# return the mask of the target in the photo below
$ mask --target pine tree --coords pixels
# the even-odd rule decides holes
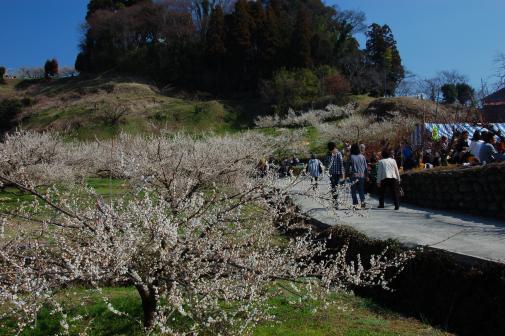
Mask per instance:
[[[281,4],[279,0],[270,0],[269,3],[269,7],[277,17],[280,17],[281,13]]]
[[[292,41],[291,48],[293,60],[293,66],[298,67],[308,67],[312,65],[311,50],[311,45],[312,35],[311,27],[308,14],[304,6],[300,5],[292,37]]]
[[[262,28],[260,40],[260,53],[259,58],[265,76],[268,76],[272,74],[278,65],[278,60],[282,47],[278,18],[272,3],[274,2],[271,1],[266,11],[264,24]]]
[[[199,0],[197,1],[193,1],[193,10],[195,18],[197,28],[200,33],[200,38],[202,42],[204,42],[208,31],[210,22],[210,18],[209,18],[214,10],[209,0]],[[220,7],[219,5],[215,7]]]
[[[253,25],[253,20],[249,13],[248,9],[248,5],[246,0],[239,0],[235,5],[235,9],[232,15],[231,25],[230,32],[230,46],[234,54],[238,56],[245,56],[250,54],[252,47],[252,34],[251,29]]]
[[[384,82],[381,88],[375,88],[384,94],[392,95],[394,92],[398,84],[404,77],[404,70],[399,52],[396,45],[396,41],[389,26],[387,25],[381,25],[374,23],[369,28],[367,35],[368,38],[365,51],[369,64],[374,67],[378,74],[382,75]]]
[[[259,0],[254,2],[249,2],[249,12],[252,19],[252,23],[253,23],[251,27],[252,31],[252,38],[253,48],[257,54],[258,50],[261,46],[266,18],[264,9],[262,4]]]
[[[249,12],[246,0],[238,0],[235,5],[235,9],[231,16],[228,33],[229,37],[229,50],[228,54],[229,58],[229,63],[227,64],[228,76],[230,77],[229,84],[234,83],[234,89],[242,89],[251,88],[254,84],[256,76],[254,65],[254,54],[252,37],[254,25],[253,20]]]
[[[47,79],[57,76],[59,72],[59,68],[58,63],[56,59],[46,60],[44,67],[45,77]]]
[[[454,84],[444,84],[441,88],[444,103],[449,104],[453,104],[456,100],[458,95],[458,91],[456,85]]]
[[[4,77],[6,72],[6,68],[2,66],[0,66],[0,84],[6,83],[5,82],[5,81]]]
[[[475,91],[469,84],[465,83],[459,83],[456,85],[457,95],[457,99],[460,104],[465,105],[471,103],[473,104],[475,100]]]
[[[224,13],[221,7],[217,5],[213,10],[210,17],[209,24],[207,32],[206,41],[206,51],[207,55],[213,62],[217,61],[221,59],[225,56],[226,52],[226,47],[225,42],[226,38],[225,29],[225,22]]]

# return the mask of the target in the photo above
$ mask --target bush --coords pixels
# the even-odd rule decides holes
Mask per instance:
[[[348,80],[342,75],[337,73],[324,79],[326,93],[336,96],[342,96],[347,94],[351,92],[351,86]]]
[[[52,60],[47,60],[44,66],[45,79],[46,78],[50,78],[58,76],[59,70],[58,61],[55,59],[50,59]]]
[[[2,66],[0,66],[0,83],[5,83],[4,77],[6,72],[6,68]]]
[[[326,108],[317,110],[310,110],[306,112],[301,112],[297,113],[293,109],[289,109],[287,115],[282,118],[277,114],[259,117],[255,120],[255,125],[260,128],[277,127],[294,127],[315,126],[325,122],[333,121],[351,116],[356,111],[356,104],[348,104],[345,106],[339,106],[331,104],[326,106]]]
[[[319,79],[310,69],[301,69],[290,71],[283,69],[274,75],[273,80],[264,82],[261,89],[261,93],[264,100],[271,105],[275,112],[281,114],[285,114],[290,107],[296,110],[301,109],[304,105],[318,98],[320,92],[319,87]]]
[[[282,115],[286,114],[290,108],[295,110],[316,109],[320,109],[330,104],[343,103],[343,97],[351,91],[351,87],[349,81],[334,68],[329,66],[321,66],[314,69],[298,69],[290,71],[283,69],[275,74],[272,80],[263,82],[261,90],[261,94],[266,103],[270,105],[275,113]]]
[[[405,117],[398,115],[390,120],[378,121],[374,118],[355,114],[336,125],[330,124],[322,124],[317,126],[322,137],[326,140],[336,140],[340,142],[349,141],[355,143],[360,143],[373,144],[382,141],[392,144],[396,144],[406,137],[410,135],[419,121],[411,117]]]
[[[0,102],[0,133],[2,133],[9,130],[13,125],[12,125],[15,118],[22,109],[24,107],[31,106],[33,103],[30,98],[26,98],[18,99],[15,98],[11,99],[5,99]]]
[[[452,104],[456,101],[458,93],[456,85],[452,84],[444,84],[441,88],[442,93],[444,102],[448,104]]]

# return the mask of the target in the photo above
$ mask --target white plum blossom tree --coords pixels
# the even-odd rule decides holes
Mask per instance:
[[[414,130],[416,125],[420,121],[415,118],[401,116],[397,112],[395,117],[389,120],[377,121],[374,117],[359,115],[354,115],[338,123],[337,125],[327,123],[316,126],[323,138],[327,139],[336,140],[340,142],[349,141],[355,143],[373,144],[382,141],[389,143],[396,143],[409,138]]]
[[[281,116],[277,114],[257,117],[255,121],[256,126],[260,128],[277,127],[294,127],[315,126],[324,122],[332,121],[343,118],[346,118],[352,115],[356,112],[357,106],[355,103],[350,103],[344,106],[328,105],[325,109],[315,110],[311,110],[303,112],[296,112],[292,109],[289,109],[287,116]]]
[[[280,185],[273,174],[258,179],[255,169],[257,159],[274,150],[277,144],[271,139],[251,133],[238,136],[206,137],[195,139],[188,136],[133,137],[124,135],[114,140],[83,144],[65,143],[53,136],[25,132],[16,134],[1,145],[0,180],[2,185],[8,185],[32,196],[32,200],[13,210],[2,207],[1,223],[3,235],[0,239],[0,300],[11,307],[7,314],[17,320],[19,330],[32,326],[41,307],[51,307],[66,332],[72,325],[56,295],[62,289],[82,284],[98,290],[106,286],[132,285],[137,289],[143,308],[142,324],[147,334],[182,335],[216,334],[225,335],[248,334],[257,322],[268,317],[267,301],[274,287],[290,285],[295,291],[303,287],[310,296],[350,284],[388,286],[387,274],[394,275],[412,255],[407,252],[388,259],[384,255],[374,256],[365,263],[348,261],[345,247],[337,253],[329,253],[323,241],[314,240],[311,232],[292,238],[280,236],[278,226],[292,227],[291,215],[297,215],[287,199],[290,183]],[[80,181],[81,175],[107,171],[111,176],[125,178],[131,184],[130,192],[106,201],[92,189],[80,183],[68,184],[54,179],[60,166],[65,167],[65,180]],[[126,314],[106,301],[111,313]]]

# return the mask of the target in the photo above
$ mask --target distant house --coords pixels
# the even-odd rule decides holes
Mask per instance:
[[[497,123],[501,122],[505,122],[505,87],[499,90],[488,96],[483,99],[483,107],[482,114],[485,122]]]

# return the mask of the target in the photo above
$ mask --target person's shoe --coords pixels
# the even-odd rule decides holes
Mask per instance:
[[[394,210],[399,210],[400,209],[399,206],[397,207],[395,207]]]
[[[364,209],[366,208],[366,202],[362,202],[361,204],[361,208]]]
[[[385,208],[384,205],[379,205],[378,208],[380,209],[384,209]]]

